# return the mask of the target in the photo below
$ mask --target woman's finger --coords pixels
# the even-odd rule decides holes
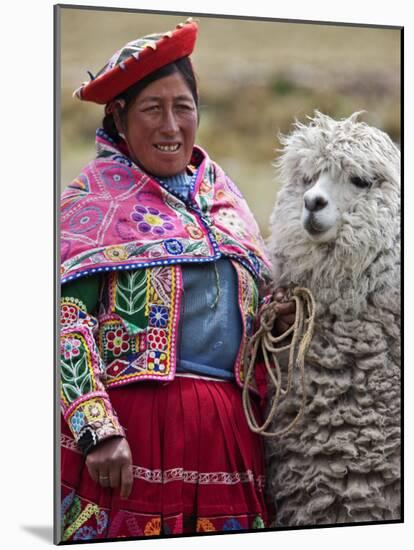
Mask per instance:
[[[285,315],[284,315],[279,318],[281,322],[282,323],[286,325],[288,327],[294,324],[296,316],[294,315],[296,314],[287,314]]]
[[[296,302],[294,301],[291,301],[283,303],[278,303],[277,306],[277,310],[280,316],[283,316],[287,314],[295,313],[296,311]]]
[[[121,468],[119,464],[115,463],[111,468],[109,473],[110,479],[110,488],[114,488],[119,486],[121,481]]]
[[[99,470],[86,462],[86,465],[90,476],[95,483],[99,483]]]
[[[124,464],[121,468],[121,482],[120,497],[125,499],[129,497],[131,493],[133,485],[133,479],[132,466],[129,462],[128,464]]]
[[[100,470],[99,473],[99,484],[103,487],[110,487],[111,481],[110,476],[110,472],[107,470]]]

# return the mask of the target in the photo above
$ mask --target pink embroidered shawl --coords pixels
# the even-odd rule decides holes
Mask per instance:
[[[199,168],[187,201],[182,198],[144,172],[128,158],[125,148],[114,143],[100,128],[96,137],[98,155],[63,192],[61,204],[61,283],[67,282],[88,274],[120,269],[133,269],[143,267],[173,264],[213,261],[224,255],[234,258],[246,266],[256,279],[268,282],[270,275],[270,265],[257,224],[239,190],[220,167],[199,147],[194,147],[192,163]]]

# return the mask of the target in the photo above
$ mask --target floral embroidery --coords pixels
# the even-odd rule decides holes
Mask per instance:
[[[199,532],[211,532],[216,530],[213,524],[209,519],[205,518],[200,518],[197,520],[196,531]]]
[[[237,205],[236,204],[235,198],[222,189],[218,189],[215,195],[215,199],[220,202],[223,202],[231,204],[233,206]]]
[[[184,227],[192,239],[197,240],[202,239],[203,237],[203,233],[200,228],[195,225],[190,224],[186,224]]]
[[[94,425],[98,438],[101,439],[105,438],[106,436],[113,435],[117,433],[119,433],[117,429],[114,425],[111,419],[106,417],[100,421],[96,422]]]
[[[260,516],[256,516],[252,524],[252,528],[255,529],[261,529],[265,528],[265,525],[263,520]]]
[[[210,192],[212,188],[212,186],[207,180],[203,180],[200,185],[199,191],[201,192],[199,193],[203,193],[205,194]]]
[[[178,255],[182,253],[184,249],[182,244],[181,243],[181,242],[176,239],[169,239],[163,242],[163,244],[167,252],[174,255]]]
[[[104,181],[107,186],[114,189],[121,190],[125,190],[130,188],[134,183],[134,176],[132,171],[124,164],[121,165],[117,164],[102,169],[101,174]]]
[[[126,260],[128,257],[128,253],[126,249],[124,247],[120,246],[113,246],[106,248],[104,251],[104,256],[108,259],[112,261],[122,260]]]
[[[91,421],[104,418],[105,414],[105,413],[104,409],[99,401],[95,400],[91,400],[87,405],[85,409],[86,418]]]
[[[82,334],[78,333],[75,338],[80,342],[79,353],[76,357],[69,352],[70,357],[67,360],[63,355],[61,359],[61,382],[62,396],[66,404],[70,403],[87,393],[95,389],[94,384],[95,380],[91,376],[93,365],[91,351],[88,346],[89,343]],[[61,339],[61,346],[64,351],[66,340],[70,342],[75,339],[73,334],[71,335],[63,335]]]
[[[154,326],[160,328],[166,328],[168,321],[168,310],[166,307],[159,305],[151,305],[149,316],[149,322],[150,326]]]
[[[166,214],[160,213],[160,211],[153,207],[145,207],[140,205],[136,205],[131,216],[132,219],[137,222],[137,229],[143,233],[152,233],[159,236],[164,235],[165,233],[174,229],[174,225],[172,222],[172,218]]]
[[[85,424],[85,416],[83,412],[79,410],[75,412],[71,418],[70,422],[73,430],[77,433],[80,431]]]
[[[238,520],[234,518],[229,518],[223,525],[223,530],[227,531],[232,530],[237,530],[242,529],[242,527]]]
[[[78,339],[72,338],[65,338],[61,343],[61,352],[66,360],[76,357],[80,355],[80,350],[79,350],[81,343]]]
[[[244,225],[240,218],[231,210],[223,208],[217,213],[216,218],[217,222],[225,228],[229,230],[240,238],[244,239],[246,236]]]
[[[148,331],[147,340],[150,349],[153,349],[161,351],[165,350],[167,346],[167,335],[165,330],[156,328],[150,327]]]
[[[106,335],[107,349],[112,352],[113,355],[117,357],[126,352],[130,349],[129,338],[128,334],[121,328],[116,329],[108,331]]]
[[[73,537],[73,540],[88,540],[92,539],[96,537],[97,533],[91,526],[86,526],[82,527],[77,531]]]
[[[158,351],[150,351],[148,355],[148,370],[156,372],[164,371],[166,367],[166,363],[167,357],[166,353]]]
[[[92,206],[88,206],[76,212],[71,218],[69,222],[69,226],[71,231],[76,234],[81,234],[89,232],[93,229],[100,225],[103,219],[103,214],[101,210],[97,207]]]
[[[160,518],[152,518],[145,526],[144,531],[144,535],[146,536],[150,536],[159,535],[161,532],[161,522]]]
[[[74,306],[66,304],[61,305],[61,323],[67,325],[67,324],[71,324],[76,322],[78,317],[77,312],[77,308]]]

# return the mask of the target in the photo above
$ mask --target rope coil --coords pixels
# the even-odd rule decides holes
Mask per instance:
[[[315,301],[311,292],[307,288],[295,287],[288,299],[296,302],[295,322],[286,332],[278,336],[273,336],[271,332],[278,314],[278,302],[273,301],[263,307],[261,313],[260,326],[249,342],[246,352],[246,362],[250,354],[243,387],[242,396],[244,410],[249,427],[252,431],[267,437],[279,437],[291,431],[301,419],[304,413],[306,400],[305,373],[304,365],[305,357],[313,336],[315,316]],[[259,348],[260,346],[269,378],[275,389],[268,415],[263,424],[259,426],[253,413],[249,390],[249,383],[253,376],[255,364]],[[293,373],[295,367],[299,369],[301,377],[302,399],[298,413],[292,421],[285,427],[277,431],[266,431],[276,414],[281,397],[286,397],[292,389]],[[286,388],[282,388],[282,374],[278,360],[276,355],[289,350],[289,358],[287,374]],[[277,344],[292,334],[291,343],[277,348]]]

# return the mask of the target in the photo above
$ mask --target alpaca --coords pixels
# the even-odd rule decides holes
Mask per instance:
[[[274,270],[274,286],[305,286],[313,293],[316,303],[315,333],[305,361],[307,398],[304,417],[296,428],[284,437],[267,439],[268,493],[276,508],[275,526],[317,525],[400,519],[400,182],[400,152],[385,133],[358,120],[360,112],[338,122],[317,111],[309,124],[295,123],[291,134],[280,137],[283,148],[278,163],[282,185],[270,221],[271,233],[268,243]],[[281,405],[273,422],[273,429],[287,425],[297,412],[302,396],[298,377],[293,392]]]

